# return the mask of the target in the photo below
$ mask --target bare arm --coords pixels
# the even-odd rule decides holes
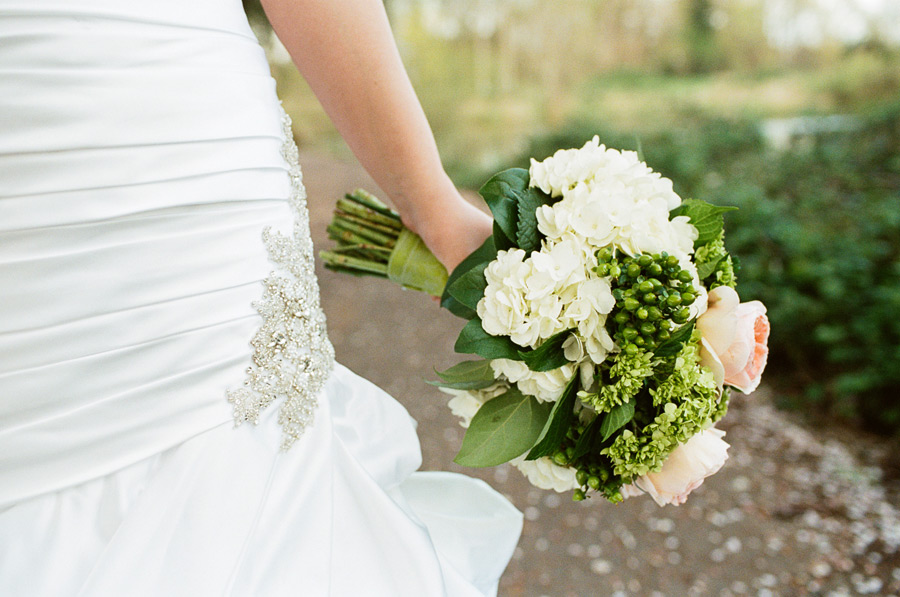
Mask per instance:
[[[358,159],[398,208],[407,226],[420,234],[434,253],[450,270],[490,234],[490,220],[463,199],[445,173],[429,126],[400,59],[382,3],[377,0],[263,0],[262,4],[276,32],[319,100]]]

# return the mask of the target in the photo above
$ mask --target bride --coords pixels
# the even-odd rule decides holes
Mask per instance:
[[[415,473],[421,460],[413,423],[399,403],[334,362],[313,272],[305,197],[289,122],[281,111],[262,51],[250,31],[239,0],[0,0],[0,594],[14,596],[231,596],[334,595],[417,596],[494,594],[521,530],[521,516],[507,501],[480,481],[448,473]],[[374,0],[267,0],[263,4],[278,35],[359,160],[442,262],[450,269],[490,233],[490,220],[462,199],[441,167],[432,135],[399,59],[382,5]]]

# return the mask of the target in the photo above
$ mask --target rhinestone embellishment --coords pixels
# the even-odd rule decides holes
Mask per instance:
[[[294,218],[292,235],[288,236],[267,227],[263,232],[263,239],[270,259],[277,268],[264,280],[262,298],[252,304],[264,321],[249,343],[253,348],[252,364],[247,370],[243,387],[227,392],[227,398],[233,405],[235,425],[258,422],[261,411],[277,400],[282,400],[278,421],[283,429],[282,449],[288,450],[313,421],[318,402],[318,395],[334,366],[334,351],[327,335],[325,317],[320,305],[318,284],[315,276],[313,247],[309,232],[309,219],[297,148],[294,142],[290,117],[284,112],[282,118],[284,141],[281,152],[288,165],[291,181],[290,203]]]

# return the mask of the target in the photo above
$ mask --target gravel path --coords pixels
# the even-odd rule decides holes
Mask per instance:
[[[897,446],[885,442],[831,430],[820,431],[799,425],[772,407],[765,389],[748,398],[738,397],[721,426],[727,431],[731,457],[724,469],[699,488],[684,506],[659,508],[648,498],[631,499],[617,506],[596,499],[574,504],[567,495],[533,489],[516,470],[505,465],[483,470],[464,469],[451,463],[464,433],[446,406],[446,396],[422,381],[434,378],[432,367],[445,368],[458,360],[451,351],[460,321],[418,293],[403,291],[387,282],[320,272],[323,302],[339,361],[379,385],[403,403],[418,422],[425,469],[457,471],[480,477],[508,496],[526,516],[523,537],[501,584],[500,596],[689,596],[900,595],[900,502],[897,498]],[[313,237],[319,249],[328,246],[324,233],[335,199],[358,185],[375,192],[377,188],[358,166],[311,154],[301,156],[310,204]]]

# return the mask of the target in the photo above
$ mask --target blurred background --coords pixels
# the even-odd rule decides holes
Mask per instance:
[[[474,190],[496,171],[545,157],[557,149],[579,146],[596,134],[610,147],[641,150],[648,165],[673,180],[680,195],[741,208],[726,217],[727,247],[741,259],[739,290],[743,300],[764,300],[773,325],[765,389],[736,402],[726,421],[733,460],[679,510],[634,500],[622,506],[568,503],[568,497],[535,490],[506,467],[474,472],[508,495],[527,516],[524,537],[501,586],[501,595],[892,595],[900,593],[900,175],[900,0],[387,0],[385,4],[404,60],[433,128],[447,169],[459,187]],[[340,361],[394,394],[419,421],[426,469],[461,470],[450,462],[463,436],[441,394],[424,383],[433,368],[451,365],[458,322],[425,299],[382,282],[322,273],[323,300]],[[245,1],[249,18],[268,55],[284,106],[292,116],[310,198],[313,234],[319,248],[327,246],[324,232],[334,200],[357,185],[378,191],[358,166],[270,30],[258,3]]]

